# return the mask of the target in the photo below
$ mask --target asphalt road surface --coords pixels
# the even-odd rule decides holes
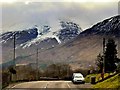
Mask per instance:
[[[17,88],[15,89],[23,88],[21,89],[34,88],[32,89],[37,88],[42,88],[40,89],[47,88],[65,88],[69,90],[73,89],[71,88],[77,88],[75,89],[80,88],[90,88],[93,86],[89,83],[81,84],[74,84],[70,81],[34,81],[30,82],[27,82],[16,84],[10,87],[8,87],[9,89],[10,90],[11,87],[11,89],[15,88],[13,89]]]

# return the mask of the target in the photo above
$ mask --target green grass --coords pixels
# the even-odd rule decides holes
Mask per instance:
[[[92,76],[96,76],[98,74],[89,74],[91,75],[87,75],[85,78],[85,82],[87,83],[90,83],[90,80]]]
[[[95,88],[119,88],[120,90],[120,76],[118,74],[102,82],[98,83],[92,87]]]
[[[96,78],[96,82],[102,79],[101,76],[101,74],[90,74],[85,77],[85,81],[86,83],[90,83],[91,79],[91,77],[95,76]],[[108,77],[109,75],[110,74],[106,73],[105,72],[104,77]]]

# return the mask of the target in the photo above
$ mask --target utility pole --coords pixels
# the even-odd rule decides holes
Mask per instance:
[[[16,66],[15,59],[16,54],[15,56],[16,50],[15,51],[16,46],[15,43],[16,45],[16,35],[14,33],[14,39],[13,37],[14,41],[14,52],[13,59],[14,59],[13,63],[13,67],[14,67]]]
[[[15,46],[16,42],[16,39],[15,41],[16,37],[15,33],[14,32],[13,39],[13,65],[10,69],[11,74],[12,73],[10,77],[11,79],[11,81],[16,81],[17,77],[18,76],[12,74],[16,74],[15,66],[16,66],[15,60],[16,54],[15,56],[16,50],[15,51],[16,44]]]
[[[104,79],[105,67],[105,38],[103,38],[103,68],[101,76],[103,80]]]
[[[37,47],[36,58],[36,80],[38,80],[39,74],[38,61],[38,49]]]

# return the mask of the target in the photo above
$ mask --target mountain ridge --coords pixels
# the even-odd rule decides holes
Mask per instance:
[[[84,31],[78,35],[78,36],[71,40],[65,43],[60,44],[53,48],[43,49],[41,51],[40,47],[39,50],[40,52],[38,57],[39,59],[39,64],[45,64],[47,65],[53,63],[67,63],[74,67],[74,68],[81,67],[88,68],[90,66],[95,65],[95,61],[98,54],[103,52],[102,50],[103,38],[106,38],[106,41],[109,38],[113,38],[115,41],[116,42],[118,51],[119,53],[120,51],[120,44],[119,40],[120,36],[120,15],[116,16],[115,16],[102,21],[98,23],[92,27]],[[22,56],[26,55],[26,56],[30,54],[31,53],[35,53],[36,51],[35,46],[30,48],[25,49],[25,51],[17,50],[16,54]],[[30,56],[29,59],[23,59],[23,58],[18,60],[20,64],[21,63],[30,62],[35,62],[36,58],[36,55],[32,55],[34,56]],[[118,58],[119,56],[120,58],[120,54],[118,53]],[[105,31],[108,30],[107,32]],[[116,32],[117,30],[117,34]]]
[[[88,36],[88,33],[90,34],[99,34],[102,35],[102,34],[110,34],[110,33],[112,34],[112,32],[119,32],[120,29],[120,15],[115,16],[108,18],[102,21],[97,23],[97,24],[94,25],[92,27],[85,30],[84,32],[81,32],[81,34],[84,34],[85,35],[86,32]],[[118,34],[118,38],[120,36],[120,33],[115,33]],[[110,32],[110,33],[107,32]],[[97,31],[98,31],[98,32]],[[88,33],[87,32],[88,32]],[[94,33],[93,32],[94,32]],[[95,33],[96,32],[96,33]],[[114,34],[114,33],[113,34]]]

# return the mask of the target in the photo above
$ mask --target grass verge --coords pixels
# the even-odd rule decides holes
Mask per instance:
[[[115,88],[120,89],[120,74],[118,74],[102,82],[98,83],[92,87],[95,88]]]
[[[100,80],[102,80],[101,75],[102,74],[90,74],[85,77],[85,81],[86,83],[90,83],[91,81],[91,77],[95,76],[96,78],[96,82]],[[104,76],[105,78],[109,76],[110,74],[109,73],[105,73]]]

